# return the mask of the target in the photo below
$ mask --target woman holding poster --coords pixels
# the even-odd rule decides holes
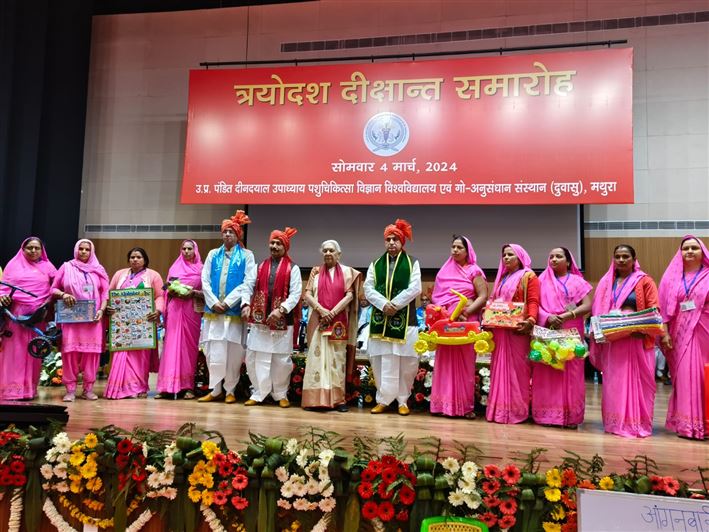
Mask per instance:
[[[492,356],[490,390],[486,415],[487,420],[499,423],[522,423],[529,417],[531,364],[528,360],[530,333],[537,320],[539,304],[539,280],[531,269],[531,259],[527,252],[518,244],[505,244],[502,249],[502,253],[491,299],[495,301],[524,304],[523,319],[514,329],[504,328],[494,328],[494,341],[496,346]]]
[[[128,351],[113,351],[109,376],[104,396],[110,399],[135,398],[145,398],[149,389],[148,380],[150,371],[157,371],[158,362],[156,349],[144,349]],[[164,309],[163,281],[159,273],[148,268],[149,262],[148,256],[144,249],[139,247],[134,247],[127,254],[130,267],[118,271],[113,277],[108,290],[135,288],[152,288],[155,306],[155,310],[146,316],[147,320],[151,322],[158,322]],[[109,306],[106,313],[110,315],[116,310]]]
[[[652,435],[652,426],[655,391],[654,367],[655,361],[653,337],[634,332],[631,336],[600,344],[592,342],[590,356],[591,361],[603,374],[602,414],[605,431],[625,437],[646,437]],[[638,311],[658,306],[658,292],[654,281],[641,269],[634,250],[630,245],[620,244],[614,249],[612,261],[608,271],[599,281],[593,302],[592,312],[594,316],[612,313],[624,313]]]
[[[168,271],[168,282],[166,311],[164,316],[165,328],[164,346],[158,373],[156,400],[184,391],[184,399],[194,399],[193,387],[199,349],[201,314],[195,311],[195,298],[202,298],[201,288],[202,284],[201,275],[203,265],[197,244],[194,240],[183,240],[181,247],[181,252]]]
[[[430,413],[448,416],[474,418],[475,377],[476,373],[476,354],[472,344],[464,345],[439,345],[436,350],[430,405]],[[487,300],[488,290],[484,274],[477,264],[475,251],[469,239],[461,235],[453,235],[450,256],[437,274],[432,295],[433,304],[445,307],[451,315],[461,299],[450,290],[456,290],[468,298],[468,303],[458,319],[462,321],[475,320]]]
[[[93,243],[87,239],[81,239],[74,246],[74,260],[64,263],[60,268],[52,286],[54,295],[70,308],[75,306],[78,301],[93,300],[94,315],[93,321],[77,323],[62,323],[62,354],[63,380],[66,387],[65,402],[73,402],[75,398],[77,378],[80,371],[83,376],[83,392],[79,398],[95,401],[98,397],[93,391],[100,358],[104,345],[103,314],[107,305],[109,281],[107,273],[96,257]]]
[[[704,243],[694,236],[687,236],[682,241],[679,249],[666,270],[660,284],[659,295],[662,312],[670,333],[662,338],[662,345],[669,363],[673,385],[668,407],[666,427],[681,437],[701,440],[708,437],[704,423],[708,416],[705,410],[706,400],[702,391],[705,367],[709,362],[709,251]]]
[[[583,337],[584,331],[584,315],[590,312],[592,303],[591,296],[592,286],[583,277],[571,253],[564,246],[550,250],[548,266],[539,277],[540,287],[539,326],[555,329],[566,329],[575,328]],[[533,364],[532,383],[532,415],[535,423],[573,428],[583,422],[585,409],[584,359],[576,358],[566,362],[563,370],[558,370],[546,364]]]

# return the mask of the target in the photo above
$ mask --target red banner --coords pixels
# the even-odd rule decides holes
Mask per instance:
[[[273,204],[477,204],[633,203],[632,112],[632,48],[432,61],[190,71],[188,123],[182,194],[182,203]]]

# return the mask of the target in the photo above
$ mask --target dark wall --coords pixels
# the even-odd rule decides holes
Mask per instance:
[[[15,254],[24,238],[30,235],[39,236],[45,241],[50,258],[57,266],[71,256],[78,230],[80,203],[93,0],[74,0],[70,2],[58,2],[50,0],[3,0],[0,4],[0,262],[3,266]]]

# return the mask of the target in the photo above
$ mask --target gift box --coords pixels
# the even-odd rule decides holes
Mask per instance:
[[[482,313],[482,326],[488,328],[507,328],[516,329],[518,325],[524,320],[524,310],[525,304],[521,302],[488,301]]]
[[[659,311],[656,307],[652,307],[645,310],[634,312],[621,314],[619,313],[596,316],[591,317],[590,323],[592,336],[597,343],[603,343],[609,341],[614,341],[628,336],[633,333],[640,333],[655,337],[663,334],[664,330],[662,317]]]
[[[530,348],[529,359],[534,362],[545,364],[562,371],[565,367],[565,363],[576,358],[584,358],[588,355],[588,351],[584,342],[580,334],[576,328],[554,330],[538,326],[534,326],[532,333],[532,339],[530,343]]]

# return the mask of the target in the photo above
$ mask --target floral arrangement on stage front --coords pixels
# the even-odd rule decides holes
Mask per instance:
[[[60,386],[63,382],[63,373],[61,352],[53,351],[43,360],[39,383],[42,386]]]
[[[659,476],[657,463],[641,455],[627,461],[628,469],[623,473],[604,473],[604,460],[597,455],[588,460],[570,452],[560,465],[542,470],[541,465],[545,449],[537,449],[509,464],[482,463],[480,451],[472,445],[455,442],[447,449],[437,437],[407,442],[402,435],[383,439],[353,438],[348,452],[339,434],[312,427],[305,429],[299,438],[267,437],[253,433],[245,449],[238,451],[228,449],[222,435],[187,424],[176,431],[159,432],[138,428],[130,432],[111,426],[95,429],[76,441],[58,428],[24,431],[11,427],[0,433],[0,494],[13,493],[0,507],[0,515],[11,517],[0,528],[19,531],[24,504],[25,529],[40,530],[42,507],[47,520],[59,530],[69,532],[87,525],[120,531],[138,531],[153,519],[162,520],[158,527],[181,532],[194,530],[201,521],[213,531],[233,530],[267,532],[286,530],[344,531],[418,530],[424,518],[437,515],[477,518],[494,530],[569,532],[577,529],[576,493],[579,488],[705,499],[709,497],[709,469],[697,468],[700,478],[692,491],[686,482],[670,476]]]

